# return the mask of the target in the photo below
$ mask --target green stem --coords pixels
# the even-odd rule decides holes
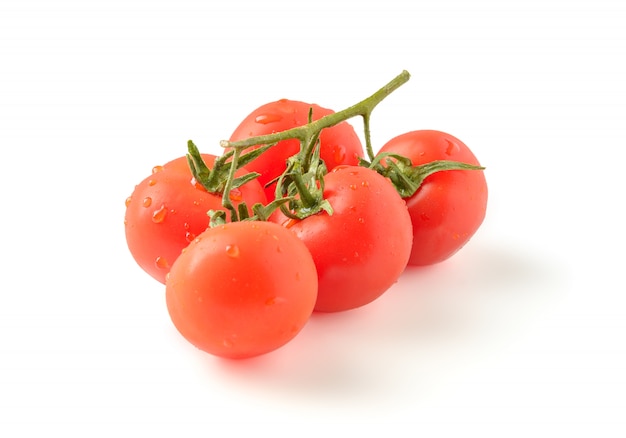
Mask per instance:
[[[231,142],[223,139],[220,143],[221,147],[241,148],[245,148],[257,145],[275,143],[289,139],[297,139],[304,144],[309,144],[311,140],[314,136],[318,135],[321,130],[334,126],[344,121],[357,116],[361,116],[366,119],[369,127],[369,119],[375,107],[390,94],[410,79],[410,74],[405,70],[375,93],[369,97],[343,110],[323,117],[311,123],[276,133],[248,138],[243,140]]]
[[[230,194],[235,178],[235,173],[237,169],[237,164],[242,151],[241,149],[235,149],[232,158],[232,164],[230,167],[227,179],[224,188],[222,199],[222,205],[231,212],[231,223],[239,220],[237,210],[234,206],[230,198]]]
[[[367,155],[370,160],[374,160],[375,156],[371,142],[370,125],[370,113],[363,115],[364,133],[365,140],[366,146],[366,151]]]

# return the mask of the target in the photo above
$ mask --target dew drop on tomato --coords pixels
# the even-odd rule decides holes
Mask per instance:
[[[345,147],[339,145],[334,148],[333,155],[335,162],[339,164],[344,162],[346,156],[346,152]]]
[[[152,186],[156,185],[157,181],[152,179],[151,178],[148,182],[148,186]]]
[[[233,201],[238,202],[242,200],[243,198],[242,191],[237,188],[233,189],[232,189],[229,194],[229,198]]]
[[[128,207],[130,204],[132,200],[132,196],[131,198],[130,196],[126,198],[125,202],[125,206]]]
[[[166,205],[162,205],[159,209],[155,210],[152,216],[152,221],[155,223],[162,223],[165,219],[167,215],[168,212],[166,207],[164,206]]]
[[[194,234],[188,231],[185,234],[185,238],[188,243],[190,243],[194,241],[196,237]]]
[[[459,146],[455,142],[446,139],[446,141],[448,145],[445,151],[446,154],[450,156],[455,154],[459,152],[460,150]]]
[[[153,174],[159,172],[163,170],[163,166],[159,165],[153,167],[152,172]]]
[[[223,342],[223,346],[227,348],[232,348],[234,346],[234,342],[230,339],[224,339]]]
[[[148,207],[152,204],[152,198],[150,197],[145,197],[142,202],[143,207],[147,208]]]
[[[159,256],[159,257],[156,258],[155,263],[157,267],[157,268],[162,269],[164,270],[169,268],[169,264],[167,260],[164,258]]]
[[[240,251],[238,246],[236,245],[227,245],[226,248],[226,254],[228,257],[235,258],[239,257],[239,255]]]
[[[261,114],[261,115],[255,117],[255,122],[261,124],[267,124],[274,123],[279,121],[283,119],[282,115],[278,114]]]
[[[196,189],[204,191],[207,191],[205,187],[193,177],[192,177],[190,181],[190,182]]]

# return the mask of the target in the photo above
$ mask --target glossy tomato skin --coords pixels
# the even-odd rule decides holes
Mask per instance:
[[[441,262],[451,257],[467,243],[483,222],[486,212],[488,192],[484,170],[453,170],[439,172],[428,176],[415,194],[406,200],[413,227],[413,247],[409,261],[410,265],[429,265]],[[480,165],[472,151],[459,139],[447,133],[434,130],[419,130],[405,133],[390,140],[381,148],[380,152],[394,152],[410,158],[415,166],[436,160],[450,160]]]
[[[313,108],[312,119],[317,120],[335,111],[317,105],[294,100],[282,99],[258,107],[247,116],[234,131],[230,137],[231,141],[243,140],[255,136],[271,134],[307,124],[309,116],[309,109]],[[358,165],[358,157],[363,157],[363,146],[353,127],[348,122],[342,122],[338,125],[322,130],[320,137],[320,155],[329,170],[340,165]],[[278,143],[267,151],[263,155],[247,165],[248,170],[260,173],[259,182],[264,185],[283,173],[286,167],[286,160],[298,152],[301,144],[295,139],[289,139]],[[273,184],[265,189],[268,200],[274,199],[276,185]]]
[[[281,347],[297,335],[307,322],[313,310],[317,294],[317,275],[311,255],[305,246],[295,235],[279,225],[269,222],[235,222],[208,229],[197,237],[184,251],[173,265],[166,283],[166,298],[167,308],[173,323],[182,336],[199,349],[217,356],[233,359],[243,359],[267,353]]]
[[[126,209],[124,222],[127,245],[134,259],[142,269],[155,279],[164,284],[166,275],[182,250],[198,235],[209,227],[208,211],[221,209],[222,196],[210,193],[194,181],[185,157],[180,157],[160,166],[156,166],[151,175],[147,177],[136,186],[132,194],[126,201]],[[254,180],[232,192],[231,199],[235,205],[245,201],[249,208],[257,202],[265,204],[266,200],[263,188]],[[201,154],[208,166],[212,167],[217,156],[209,154]],[[247,173],[246,169],[240,169],[239,175]]]
[[[325,176],[324,198],[328,200],[334,210],[332,215],[323,212],[298,221],[289,219],[279,212],[270,218],[293,231],[308,246],[318,270],[319,288],[315,310],[322,312],[335,312],[353,309],[374,301],[394,284],[406,267],[412,246],[412,227],[405,203],[387,179],[367,168],[354,166],[340,166]]]

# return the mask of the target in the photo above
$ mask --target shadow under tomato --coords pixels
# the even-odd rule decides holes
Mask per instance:
[[[334,314],[316,313],[298,336],[282,348],[266,355],[241,361],[232,361],[210,358],[211,367],[220,377],[248,392],[257,392],[290,401],[303,399],[327,407],[351,406],[356,409],[391,406],[400,400],[419,399],[437,390],[459,372],[502,350],[539,313],[557,302],[567,279],[557,262],[542,255],[528,254],[513,248],[471,245],[446,262],[428,267],[409,267],[396,284],[375,302],[361,308]]]

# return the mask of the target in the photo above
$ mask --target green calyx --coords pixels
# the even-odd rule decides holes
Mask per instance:
[[[386,152],[381,152],[370,161],[361,158],[359,165],[372,169],[390,180],[402,198],[407,198],[413,196],[427,177],[438,172],[454,170],[484,170],[484,167],[456,161],[446,160],[437,160],[419,165],[414,166],[409,158],[398,154]]]
[[[235,172],[259,156],[272,145],[267,145],[254,150],[240,156],[236,163],[232,158],[235,151],[230,151],[217,158],[214,162],[213,168],[209,168],[204,161],[197,147],[192,140],[188,140],[188,152],[186,156],[193,178],[210,193],[219,194],[229,193],[233,189],[237,188],[258,177],[258,173],[251,172],[240,177],[235,177]],[[228,191],[225,191],[229,177],[231,179]]]

